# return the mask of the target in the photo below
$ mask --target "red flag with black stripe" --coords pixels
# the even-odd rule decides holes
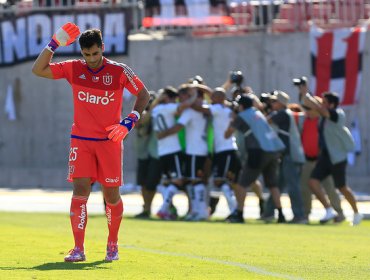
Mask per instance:
[[[324,30],[312,25],[310,31],[311,66],[312,74],[312,81],[311,83],[314,94],[320,96],[326,91],[335,91],[340,97],[342,105],[351,105],[356,103],[358,99],[358,93],[361,85],[362,69],[362,59],[365,42],[366,27],[343,28],[332,30]]]

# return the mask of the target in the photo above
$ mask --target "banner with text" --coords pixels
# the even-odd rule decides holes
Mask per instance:
[[[129,26],[131,15],[130,9],[120,8],[113,9],[101,9],[93,11],[64,11],[36,12],[20,16],[14,16],[10,18],[0,20],[0,67],[11,65],[35,58],[49,42],[55,31],[61,27],[65,22],[73,22],[78,25],[81,31],[91,28],[97,28],[101,30],[105,47],[104,53],[107,55],[126,55],[127,53]],[[80,49],[77,42],[67,47],[62,47],[58,49],[55,55],[72,56],[80,56]]]

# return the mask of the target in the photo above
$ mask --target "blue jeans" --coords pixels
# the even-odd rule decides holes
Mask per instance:
[[[285,188],[287,191],[290,199],[292,211],[296,219],[300,219],[304,218],[303,203],[300,183],[301,169],[302,164],[293,162],[290,155],[284,155],[281,160],[279,174],[279,182],[278,187],[282,193]],[[273,216],[275,207],[274,203],[270,194],[269,200],[267,200],[265,209],[264,216]]]

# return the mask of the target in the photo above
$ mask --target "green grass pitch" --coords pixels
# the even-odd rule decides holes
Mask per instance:
[[[260,222],[248,220],[246,224],[227,224],[219,221],[205,222],[168,222],[156,220],[136,220],[128,217],[124,217],[120,233],[120,260],[112,263],[104,262],[107,233],[106,218],[101,215],[89,216],[86,237],[86,251],[87,261],[80,263],[64,263],[63,258],[73,244],[68,214],[61,214],[0,212],[0,279],[100,279],[156,279],[298,279],[370,279],[370,222],[366,221],[357,227],[350,227],[347,222],[340,225],[290,225],[264,224]]]

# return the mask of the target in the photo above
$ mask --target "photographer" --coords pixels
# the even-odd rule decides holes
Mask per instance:
[[[302,100],[304,96],[308,93],[311,95],[312,95],[308,88],[308,81],[307,77],[303,76],[299,78],[294,78],[292,81],[294,85],[298,87],[299,97],[299,103],[302,104],[303,100]]]
[[[335,186],[346,199],[352,208],[354,213],[353,219],[351,223],[352,226],[359,225],[364,216],[359,213],[356,199],[350,187],[347,185],[346,176],[347,154],[354,150],[354,143],[353,138],[345,124],[346,120],[345,112],[339,107],[340,101],[337,93],[333,92],[323,92],[323,101],[321,104],[314,98],[308,94],[304,96],[304,100],[309,108],[316,110],[322,117],[319,126],[319,140],[320,152],[317,161],[317,163],[312,172],[309,184],[312,191],[325,208],[326,212],[325,216],[319,222],[325,223],[335,218],[336,215],[332,206],[325,195],[319,183],[331,174],[334,181]]]
[[[272,113],[267,118],[276,130],[280,139],[281,139],[286,148],[281,159],[280,166],[280,170],[279,187],[281,192],[286,188],[288,192],[291,204],[292,211],[294,216],[290,223],[306,224],[308,222],[304,216],[302,199],[300,183],[301,167],[305,160],[304,153],[299,132],[291,110],[287,108],[290,100],[289,95],[282,91],[278,90],[269,98],[271,99]],[[264,217],[266,221],[274,219],[272,201],[270,198],[267,204],[267,209]]]
[[[263,175],[266,186],[269,189],[275,206],[278,211],[278,223],[285,223],[285,218],[282,211],[280,199],[280,192],[278,186],[277,170],[280,153],[284,150],[285,146],[276,133],[268,123],[264,115],[253,106],[254,101],[248,94],[243,94],[237,98],[239,108],[239,112],[234,121],[230,124],[225,133],[225,138],[230,138],[235,131],[240,131],[244,138],[244,143],[248,156],[243,158],[243,165],[241,174],[238,179],[238,184],[236,185],[235,192],[237,200],[237,209],[228,217],[227,221],[234,223],[244,223],[243,212],[245,199],[247,192],[247,187],[255,183],[259,176]]]
[[[260,108],[259,108],[266,116],[270,114],[273,110],[272,109],[272,101],[273,95],[274,95],[276,91],[275,90],[270,92],[265,93],[261,93],[260,96],[259,100],[261,104]]]
[[[241,94],[246,93],[250,93],[254,91],[249,87],[243,88],[242,85],[244,78],[242,71],[238,70],[239,71],[230,71],[229,76],[225,83],[221,86],[226,90],[224,91],[231,93],[231,100],[235,100],[236,97]]]

